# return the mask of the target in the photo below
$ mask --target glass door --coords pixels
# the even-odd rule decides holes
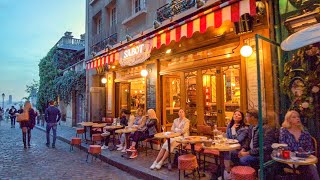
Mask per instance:
[[[119,106],[120,104],[119,110],[124,109],[130,110],[131,106],[130,105],[130,84],[128,83],[120,83],[119,94],[120,95],[119,98]]]

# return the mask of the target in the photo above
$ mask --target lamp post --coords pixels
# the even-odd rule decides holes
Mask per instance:
[[[2,109],[4,109],[4,101],[5,95],[6,94],[2,93],[2,97],[3,101],[2,105]]]

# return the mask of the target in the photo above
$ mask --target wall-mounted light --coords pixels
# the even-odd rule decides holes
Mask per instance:
[[[240,50],[240,54],[244,57],[248,57],[252,55],[253,51],[252,47],[248,45],[244,45]]]
[[[205,1],[203,0],[196,0],[196,8],[198,8],[202,7],[205,3]]]
[[[154,29],[156,29],[160,27],[161,25],[161,23],[159,21],[155,20],[154,19],[153,24]]]
[[[107,80],[104,76],[101,80],[102,85],[103,84],[106,84],[107,82]]]
[[[127,34],[126,37],[127,42],[131,41],[133,39],[132,36],[131,36]]]
[[[142,70],[141,71],[141,76],[146,77],[148,75],[148,71],[144,69]]]
[[[171,53],[172,50],[171,49],[167,49],[166,51],[166,55],[167,54]]]

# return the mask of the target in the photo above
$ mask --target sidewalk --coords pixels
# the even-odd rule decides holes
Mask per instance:
[[[153,170],[149,169],[156,157],[159,151],[148,149],[148,155],[146,156],[145,152],[140,152],[138,157],[134,159],[126,159],[120,156],[124,154],[119,151],[111,151],[107,150],[103,150],[101,160],[110,164],[139,178],[148,179],[178,179],[179,177],[177,168],[175,168],[170,172],[166,167],[162,167],[161,170]],[[58,125],[57,134],[58,139],[67,143],[70,143],[71,138],[75,136],[76,131],[74,127],[69,127],[61,125]],[[82,143],[81,149],[87,152],[88,144]],[[206,177],[202,177],[201,180],[205,180],[210,179],[209,173],[206,173]],[[45,131],[45,127],[37,125],[36,124],[36,128],[41,129],[39,130]],[[183,179],[183,172],[181,172],[181,179]],[[190,175],[190,178],[184,178],[187,179],[191,179],[194,177]],[[75,152],[80,149],[74,148]],[[173,160],[173,153],[171,156]]]

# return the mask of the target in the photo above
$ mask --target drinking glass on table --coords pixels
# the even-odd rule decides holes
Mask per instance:
[[[162,132],[165,132],[165,126],[163,125],[160,127],[162,128]]]

